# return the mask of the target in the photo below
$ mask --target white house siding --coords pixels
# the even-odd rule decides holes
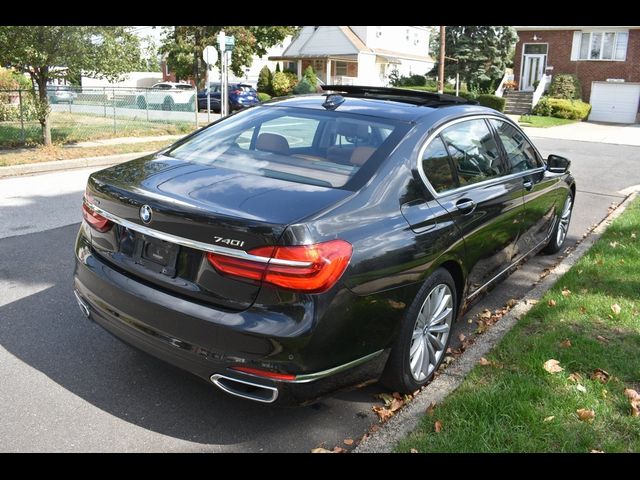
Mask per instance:
[[[369,48],[376,49],[382,49],[410,55],[423,56],[429,55],[429,29],[422,26],[369,26],[363,27],[355,26],[349,27],[356,33]]]
[[[273,73],[276,67],[277,62],[268,60],[269,56],[280,56],[291,43],[292,37],[288,36],[279,44],[268,49],[267,53],[263,56],[259,57],[254,55],[252,65],[249,67],[245,68],[245,73],[243,76],[237,77],[230,72],[229,82],[243,82],[251,84],[255,87],[256,86],[260,70],[261,70],[266,64]],[[216,68],[210,74],[211,81],[220,81],[220,71]],[[282,62],[281,62],[281,68],[283,67]]]
[[[299,55],[301,47],[304,47],[302,52],[304,56],[319,55],[328,55],[326,54],[336,55],[357,54],[358,51],[341,30],[339,26],[328,26],[318,27],[318,30],[314,32],[315,27],[311,26],[304,26],[300,34],[307,40],[303,43],[298,40],[290,46],[286,53],[289,57]]]
[[[386,79],[381,79],[379,73],[379,66],[376,62],[376,55],[369,53],[358,53],[358,72],[357,83],[361,85],[374,86],[385,86],[387,83]]]
[[[434,64],[433,62],[428,62],[413,60],[404,59],[400,58],[402,63],[397,66],[398,70],[401,75],[408,76],[417,74],[421,75],[425,75],[427,73],[433,68]]]

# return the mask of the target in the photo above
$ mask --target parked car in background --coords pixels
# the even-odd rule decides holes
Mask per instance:
[[[50,104],[65,103],[72,104],[76,100],[78,96],[72,87],[68,86],[61,85],[57,86],[51,85],[46,86],[47,96]]]
[[[136,97],[136,104],[140,109],[153,108],[160,108],[163,110],[180,110],[195,111],[196,99],[196,90],[192,85],[184,83],[168,82],[161,82],[154,85],[149,89],[143,92],[138,93]]]
[[[538,252],[557,253],[565,243],[577,188],[566,158],[550,154],[546,162],[519,126],[503,114],[458,97],[398,89],[339,85],[322,87],[335,93],[280,99],[237,113],[196,132],[160,152],[96,172],[89,177],[82,207],[84,218],[76,242],[75,295],[84,314],[130,344],[193,373],[229,394],[260,402],[305,403],[341,388],[380,379],[393,391],[411,393],[428,383],[445,357],[453,323],[473,300],[521,261]]]
[[[250,84],[236,83],[230,83],[228,86],[229,109],[232,111],[256,105],[260,103],[257,96],[257,92]],[[221,109],[220,100],[221,96],[220,94],[221,86],[219,82],[210,82],[210,103],[212,111],[219,113]],[[198,110],[207,110],[207,98],[206,91],[200,91],[198,94]]]

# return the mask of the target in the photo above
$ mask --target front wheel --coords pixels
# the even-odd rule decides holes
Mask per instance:
[[[423,386],[429,381],[442,362],[449,342],[452,325],[457,313],[457,295],[455,283],[447,270],[440,268],[433,273],[423,285],[414,301],[407,311],[398,336],[394,344],[382,378],[382,383],[393,391],[404,393],[411,393]]]
[[[557,221],[548,244],[544,247],[543,252],[547,254],[552,254],[557,253],[561,249],[565,242],[571,218],[574,201],[573,200],[573,193],[570,191],[566,199],[560,216]]]

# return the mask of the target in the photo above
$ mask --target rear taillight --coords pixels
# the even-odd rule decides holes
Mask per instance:
[[[235,90],[231,92],[233,94],[238,95],[242,93],[242,90]]]
[[[87,205],[87,203],[83,202],[82,209],[84,219],[91,227],[99,232],[103,233],[108,231],[112,228],[113,224],[112,222],[101,215],[97,213]]]
[[[292,374],[279,373],[270,371],[247,367],[239,366],[235,366],[233,367],[229,367],[233,370],[261,377],[275,380],[288,381],[293,381],[296,379],[296,375]]]
[[[311,245],[293,246],[260,247],[247,252],[247,257],[243,258],[217,253],[208,253],[207,257],[210,263],[221,273],[247,279],[258,280],[289,290],[311,293],[321,293],[332,287],[338,280],[344,272],[349,263],[352,253],[352,246],[347,242],[340,239]]]

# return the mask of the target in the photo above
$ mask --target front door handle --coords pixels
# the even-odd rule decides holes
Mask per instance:
[[[466,199],[461,199],[456,202],[456,208],[466,215],[466,214],[470,214],[475,208],[476,204],[472,200],[465,198]]]
[[[533,187],[533,183],[531,180],[525,179],[523,182],[523,187],[528,191],[530,191]]]

